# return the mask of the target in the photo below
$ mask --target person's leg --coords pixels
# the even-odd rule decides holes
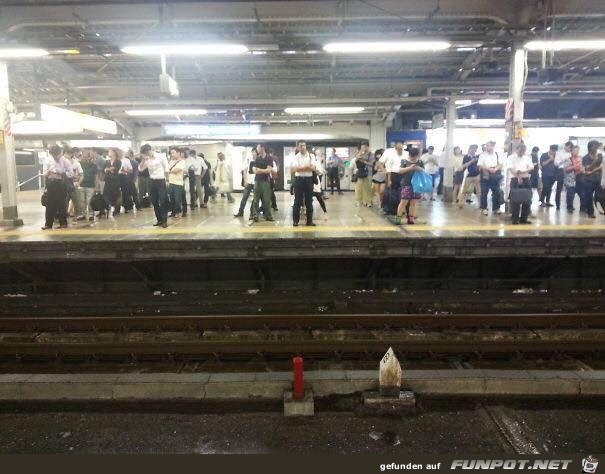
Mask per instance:
[[[543,188],[542,203],[545,205],[550,204],[551,197],[553,185],[554,183],[554,177],[550,176],[545,176],[543,182]]]
[[[195,190],[194,192],[195,196],[195,200],[191,202],[194,204],[196,208],[202,204],[203,200],[203,196],[201,180],[201,176],[197,175],[195,176],[194,177],[194,186]]]
[[[401,199],[397,208],[397,218],[400,219],[402,218],[408,204],[408,200]]]
[[[592,218],[596,217],[595,216],[594,209],[594,194],[597,188],[601,184],[592,182],[588,182],[585,187],[586,191],[585,199],[585,203],[587,211],[587,215]]]
[[[492,195],[492,212],[499,212],[500,207],[502,203],[500,203],[500,185],[499,180],[491,178],[489,182],[489,187],[491,191]]]
[[[46,185],[47,201],[45,209],[45,227],[52,228],[57,212],[57,199],[53,180],[47,180]]]
[[[139,199],[139,195],[135,180],[133,177],[129,178],[130,193],[133,203],[137,210],[141,210],[141,203]]]
[[[409,201],[408,218],[408,224],[414,224],[416,216],[416,206],[417,200],[413,199]]]
[[[365,180],[365,195],[366,205],[368,206],[372,206],[373,197],[372,186],[371,178],[369,175]]]
[[[355,184],[355,195],[356,203],[359,207],[360,206],[362,205],[362,201],[363,195],[362,196],[363,190],[362,181],[359,177]]]
[[[273,220],[272,211],[272,189],[270,181],[263,181],[259,184],[261,184],[261,197],[263,208],[263,212],[265,219],[270,221]]]
[[[460,195],[460,184],[454,184],[453,189],[453,198],[454,202],[458,202],[460,198],[459,193]]]
[[[429,196],[431,200],[435,200],[435,194],[441,183],[441,176],[440,172],[438,172],[432,175],[431,175],[433,179],[433,187],[431,192]]]
[[[557,210],[561,209],[560,208],[561,200],[561,194],[563,186],[563,171],[561,170],[557,170],[556,184],[556,188],[555,201]]]
[[[245,208],[250,195],[253,189],[253,185],[247,184],[244,188],[243,190],[239,208],[238,212],[235,216],[243,216],[244,214]]]
[[[294,225],[298,225],[300,218],[300,209],[302,205],[304,198],[304,193],[303,178],[295,177],[293,187],[294,185],[294,193],[293,216],[293,221]]]
[[[160,194],[159,189],[158,182],[154,180],[150,184],[150,199],[153,207],[157,222],[160,224],[163,222],[162,217],[160,203]]]
[[[304,178],[304,190],[305,188],[304,197],[304,201],[306,209],[307,225],[312,225],[313,223],[313,182],[313,178]]]
[[[520,222],[522,223],[526,223],[528,222],[528,218],[530,214],[531,210],[531,202],[523,202],[521,206],[520,215]]]
[[[573,186],[566,186],[566,206],[567,210],[571,212],[573,210],[573,206],[575,194],[575,187]]]
[[[187,193],[185,187],[186,186],[182,186],[181,195],[181,203],[182,215],[186,217],[188,209],[187,197]]]
[[[487,211],[487,200],[489,188],[489,181],[486,179],[481,179],[480,182],[481,195],[480,198],[480,208],[485,211]]]
[[[189,202],[191,209],[195,209],[197,206],[196,181],[196,177],[195,175],[191,176],[192,175],[188,176],[189,182],[189,195],[190,193],[189,199],[190,197]]]
[[[158,180],[158,193],[159,211],[159,215],[162,220],[161,221],[162,224],[165,225],[167,224],[168,216],[168,189],[165,180]]]
[[[61,181],[58,182],[57,191],[58,198],[57,201],[57,216],[60,225],[64,227],[68,225],[67,218],[67,189],[65,183]]]

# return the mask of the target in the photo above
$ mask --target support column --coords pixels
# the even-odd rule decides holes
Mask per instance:
[[[444,202],[454,202],[453,191],[453,168],[451,165],[454,146],[454,135],[457,116],[456,102],[455,97],[450,97],[448,100],[446,112],[446,137],[445,158],[442,163],[445,163],[443,189],[443,198]]]
[[[10,100],[9,91],[8,72],[6,63],[0,61],[0,180],[2,203],[2,220],[0,220],[0,225],[5,226],[14,226],[23,225],[23,221],[18,217],[17,200],[17,178],[14,147],[14,139],[11,133],[7,133],[7,124],[10,128]]]
[[[369,142],[370,150],[373,152],[378,149],[386,149],[386,123],[382,121],[370,121],[370,129]]]
[[[525,79],[526,52],[522,45],[515,44],[512,49],[510,65],[509,84],[509,97],[505,112],[506,124],[506,140],[504,145],[505,150],[508,154],[512,153],[514,146],[522,140],[523,134],[524,105],[523,98]]]

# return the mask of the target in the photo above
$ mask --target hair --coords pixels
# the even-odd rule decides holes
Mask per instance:
[[[365,145],[369,146],[369,141],[365,140],[362,140],[360,143],[360,147]]]
[[[409,149],[409,156],[412,157],[418,157],[420,153],[420,151],[418,148],[412,147],[413,148]]]
[[[478,149],[480,147],[476,144],[471,144],[469,147],[469,149],[474,148],[474,149]]]
[[[192,149],[189,149],[189,156],[194,157],[196,156],[196,151]]]
[[[197,155],[200,157],[204,159],[205,159],[205,155],[201,152]]]
[[[539,152],[539,148],[538,146],[534,146],[532,149],[532,152]]]
[[[377,149],[374,153],[375,158],[377,156],[382,156],[384,153],[384,149],[380,148],[382,149]]]
[[[95,152],[91,149],[84,149],[83,152],[81,160],[84,163],[88,164],[93,162],[95,157]]]
[[[399,139],[397,139],[394,141],[394,145],[398,145],[396,144],[401,143],[403,146],[403,140]]]
[[[151,145],[147,144],[144,144],[144,145],[140,147],[140,154],[149,154],[152,150],[152,149]]]
[[[300,146],[301,144],[305,144],[306,146],[306,141],[304,140],[299,140],[296,142],[296,146]]]
[[[598,140],[590,140],[587,145],[588,151],[588,153],[592,153],[596,151],[598,151],[597,150],[601,144]]]
[[[266,150],[265,144],[263,143],[259,143],[258,142],[257,147],[261,147],[261,148]]]
[[[66,154],[72,156],[73,154],[73,149],[67,146],[64,146],[62,151],[65,156]]]
[[[122,150],[118,148],[113,147],[109,149],[109,152],[113,151],[115,154],[117,158],[121,160],[123,156],[123,154]]]
[[[429,146],[427,149],[427,151],[434,151],[434,146]]]
[[[456,151],[457,149],[459,153],[462,153],[462,148],[461,150],[460,146],[455,146],[453,149],[454,154]]]
[[[552,145],[550,145],[549,150],[552,151],[558,151],[558,145],[554,144]]]
[[[564,145],[566,147],[573,147],[574,145],[571,141],[567,141]]]
[[[59,145],[54,145],[50,147],[49,152],[54,158],[56,158],[62,155],[63,150],[62,149]]]

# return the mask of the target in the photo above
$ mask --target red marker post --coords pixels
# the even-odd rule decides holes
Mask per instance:
[[[293,398],[298,399],[304,399],[304,380],[303,371],[304,373],[303,364],[303,358],[299,356],[293,358]]]

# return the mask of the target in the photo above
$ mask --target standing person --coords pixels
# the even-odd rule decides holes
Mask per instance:
[[[443,195],[444,177],[444,172],[445,168],[448,164],[448,158],[445,147],[440,155],[438,155],[439,176],[439,184],[437,188],[437,195]]]
[[[399,173],[401,166],[401,161],[408,158],[409,154],[403,147],[403,141],[396,139],[394,147],[386,150],[378,162],[383,163],[387,176],[387,180],[385,194],[383,201],[384,210],[387,215],[396,215],[398,206],[400,201],[400,189],[401,177]]]
[[[526,155],[526,146],[523,142],[517,145],[515,153],[509,156],[508,164],[508,168],[511,174],[510,189],[522,188],[531,190],[531,172],[533,169],[533,164],[530,157]],[[530,224],[528,217],[530,213],[531,203],[531,199],[528,201],[519,201],[511,199],[512,224]]]
[[[183,148],[179,150],[181,159],[183,166],[183,186],[181,196],[181,202],[182,216],[184,217],[188,214],[187,192],[189,188],[189,176],[188,163],[189,149]]]
[[[225,156],[221,151],[217,155],[218,160],[216,165],[215,176],[215,184],[218,188],[217,193],[220,193],[221,195],[226,194],[229,203],[235,202],[231,194],[232,185],[231,184],[231,168],[227,162]]]
[[[598,152],[602,150],[603,144],[595,139],[588,142],[588,154],[583,157],[581,172],[578,176],[582,183],[581,187],[583,199],[582,207],[586,210],[588,217],[593,219],[596,217],[594,211],[594,195],[600,186],[602,171],[602,155]]]
[[[268,154],[272,164],[272,171],[270,175],[271,196],[271,200],[272,210],[276,212],[278,211],[276,195],[275,190],[277,186],[277,182],[279,174],[279,170],[277,162],[275,158],[275,154],[273,150],[269,150],[269,154]]]
[[[336,187],[338,194],[341,195],[343,194],[340,187],[340,173],[343,167],[343,163],[342,158],[337,155],[335,148],[332,148],[330,155],[327,157],[326,164],[327,171],[328,185],[330,188],[330,194],[333,195],[334,193],[334,187]]]
[[[153,226],[167,227],[167,216],[168,212],[167,205],[167,198],[166,175],[169,170],[169,165],[164,155],[157,155],[153,154],[150,144],[145,144],[140,148],[141,156],[141,161],[139,167],[140,171],[148,170],[150,179],[149,187],[150,193],[150,197],[154,210],[156,218],[156,222]]]
[[[258,144],[256,149],[257,151],[257,156],[255,160],[251,162],[250,166],[254,177],[254,196],[252,206],[252,215],[254,223],[259,221],[259,202],[262,202],[263,213],[266,221],[274,221],[271,212],[271,189],[269,180],[272,170],[272,160],[266,152],[264,144]]]
[[[362,141],[359,146],[359,150],[355,158],[355,165],[357,169],[357,181],[355,187],[355,192],[357,204],[359,206],[371,207],[372,200],[371,185],[371,180],[370,175],[373,165],[374,158],[369,148],[369,141]]]
[[[247,154],[243,162],[242,171],[241,169],[243,191],[238,212],[233,217],[243,217],[246,205],[249,198],[254,189],[254,175],[251,164],[257,160],[258,156],[256,148],[252,148],[249,155]],[[253,210],[253,204],[251,204],[250,213],[250,218],[252,219],[254,215]]]
[[[531,174],[530,180],[532,188],[537,190],[539,196],[541,196],[542,187],[541,185],[540,174],[539,147],[534,146],[531,152],[531,156],[533,167]]]
[[[178,149],[174,148],[170,150],[170,156],[171,158],[168,164],[168,179],[169,185],[168,192],[172,210],[171,217],[178,219],[181,217],[182,209],[182,201],[184,185],[184,179],[185,163],[182,158],[182,152]]]
[[[196,154],[195,150],[189,150],[188,164],[190,187],[191,209],[196,209],[199,202],[199,207],[203,207],[203,194],[202,179],[207,171],[207,167],[205,161],[201,157]]]
[[[213,171],[210,163],[205,157],[203,153],[201,153],[197,156],[199,156],[204,164],[205,164],[206,170],[201,177],[201,182],[204,192],[203,204],[201,204],[201,208],[207,208],[208,201],[212,195],[212,177]]]
[[[81,161],[82,175],[79,181],[79,188],[84,208],[85,218],[87,218],[91,221],[94,221],[94,211],[91,211],[89,205],[91,199],[95,192],[97,185],[97,181],[98,169],[94,162],[94,153],[90,150],[85,150]]]
[[[137,179],[139,206],[142,208],[150,207],[150,177],[148,169],[140,170],[140,164],[143,158],[142,153],[143,146],[140,148],[140,154],[137,158],[138,165],[137,168]]]
[[[429,146],[426,153],[422,155],[421,160],[424,164],[425,170],[432,178],[432,182],[433,186],[432,190],[429,196],[431,201],[435,201],[435,195],[439,186],[441,182],[441,178],[439,166],[439,157],[434,154],[434,146]]]
[[[379,161],[385,151],[382,149],[377,149],[374,154],[374,158],[372,180],[373,191],[377,199],[378,206],[382,207],[387,177],[385,168],[383,163]]]
[[[324,213],[327,213],[327,210],[323,194],[322,184],[323,176],[325,175],[325,171],[320,162],[317,158],[315,161],[316,171],[316,177],[314,177],[313,195],[317,200]]]
[[[416,216],[416,203],[421,197],[421,193],[415,193],[412,186],[412,179],[415,172],[424,169],[423,162],[419,159],[420,154],[420,150],[416,148],[412,148],[409,152],[409,157],[402,160],[400,165],[401,183],[401,197],[397,212],[396,224],[401,224],[404,211],[408,208],[407,215],[407,224],[414,224],[414,220]]]
[[[459,146],[455,146],[453,150],[453,154],[450,165],[453,169],[453,198],[454,202],[459,203],[460,198],[461,198],[460,194],[461,186],[463,182],[464,178],[464,172],[463,161],[464,157],[461,149]]]
[[[467,203],[471,203],[471,197],[474,192],[476,194],[479,202],[481,201],[480,173],[478,166],[478,157],[477,153],[478,147],[477,145],[471,145],[468,150],[467,154],[463,158],[462,165],[463,171],[467,172],[459,202],[459,207],[463,207],[465,202]]]
[[[45,224],[42,228],[42,230],[52,229],[56,217],[58,219],[61,228],[67,228],[68,224],[67,219],[67,180],[72,180],[73,176],[72,166],[70,162],[64,158],[61,147],[57,145],[53,145],[49,150],[51,157],[46,163],[45,178],[47,199],[45,213]]]
[[[568,161],[571,156],[571,151],[573,146],[572,142],[569,141],[564,144],[564,149],[556,154],[554,163],[555,167],[555,173],[554,178],[557,185],[556,190],[555,198],[556,206],[556,210],[560,210],[561,200],[561,193],[564,186],[564,168],[563,163]]]
[[[295,227],[299,225],[301,207],[304,201],[306,211],[307,221],[306,226],[313,226],[317,225],[313,221],[313,208],[312,204],[313,190],[313,174],[316,170],[316,164],[314,158],[307,150],[306,141],[300,140],[297,145],[299,151],[294,158],[293,164],[291,169],[294,174],[294,194],[295,196],[293,208],[293,224]]]
[[[556,170],[555,161],[558,149],[558,145],[551,145],[548,152],[543,154],[540,158],[540,166],[542,174],[542,193],[540,197],[541,207],[550,207],[554,206],[550,202],[552,190],[556,177]]]
[[[122,195],[122,206],[123,204],[125,214],[129,213],[134,208],[134,200],[132,194],[132,187],[130,183],[134,178],[132,164],[129,157],[130,150],[121,157],[121,166],[119,171],[120,187]]]
[[[110,207],[110,212],[112,215],[116,215],[120,214],[122,198],[121,193],[120,171],[122,164],[122,151],[117,148],[111,148],[108,153],[109,159],[105,164],[104,175],[105,186],[104,184],[103,196]]]
[[[566,204],[567,212],[571,214],[575,210],[573,206],[576,190],[576,176],[580,171],[582,163],[582,159],[579,155],[579,146],[573,146],[571,150],[571,154],[569,158],[561,162],[564,172],[564,182],[566,193]]]
[[[485,144],[485,151],[479,157],[477,163],[481,173],[481,177],[480,181],[481,187],[481,209],[484,216],[488,216],[488,203],[487,205],[488,192],[491,192],[492,204],[492,212],[497,215],[501,214],[500,207],[502,203],[500,200],[501,182],[503,177],[502,172],[503,165],[497,153],[494,151],[495,145],[495,141],[490,141]]]
[[[81,156],[78,148],[71,149],[66,147],[63,152],[65,158],[70,162],[72,169],[72,180],[67,181],[68,201],[68,215],[72,215],[77,221],[85,220],[83,202],[79,185],[83,172],[80,160]]]

